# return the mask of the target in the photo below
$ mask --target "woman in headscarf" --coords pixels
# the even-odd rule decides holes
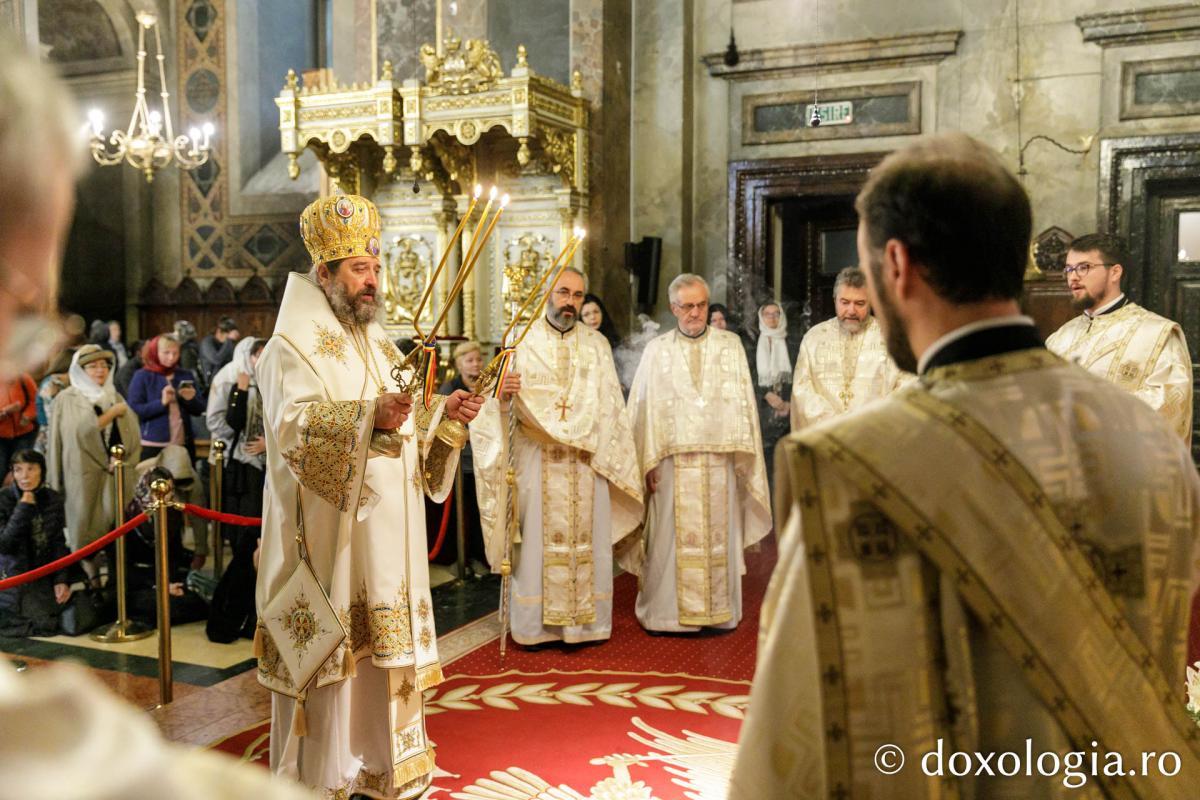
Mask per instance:
[[[126,450],[125,463],[132,466],[141,458],[137,416],[117,395],[112,382],[113,353],[90,343],[76,350],[69,369],[70,385],[56,396],[51,412],[47,460],[47,484],[62,495],[65,507],[68,545],[73,552],[110,530],[115,517],[114,478],[111,469],[110,447],[121,443]],[[96,578],[96,566],[87,559],[82,563],[89,577]]]
[[[134,376],[129,387],[128,398],[130,406],[140,418],[140,432],[143,457],[150,457],[158,454],[167,445],[185,446],[194,459],[194,436],[190,416],[205,414],[206,401],[197,384],[196,377],[192,372],[178,367],[181,349],[179,342],[173,334],[163,334],[152,339],[143,347],[142,358],[144,366]]]
[[[237,343],[232,360],[215,374],[210,393],[206,421],[212,436],[224,441],[227,447],[226,454],[224,505],[226,511],[246,516],[259,516],[262,511],[262,495],[266,463],[262,403],[254,372],[258,357],[268,340],[261,338],[245,337]]]
[[[267,339],[244,336],[237,344],[231,361],[215,374],[209,395],[207,423],[213,437],[223,440],[227,444],[222,503],[223,511],[250,517],[261,517],[266,463],[262,402],[255,376],[255,367]],[[213,596],[207,631],[210,641],[228,643],[242,636],[253,637],[255,622],[254,593],[256,577],[253,556],[258,544],[261,528],[224,525],[221,531],[231,543],[231,559]]]
[[[787,320],[780,305],[772,300],[761,304],[758,310],[758,336],[755,361],[757,390],[760,401],[760,417],[762,429],[764,452],[768,464],[773,463],[772,455],[775,442],[789,430],[790,405],[788,396],[792,380],[792,362],[788,353],[787,332]]]

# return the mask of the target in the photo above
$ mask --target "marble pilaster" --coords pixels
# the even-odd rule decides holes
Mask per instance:
[[[684,271],[691,271],[691,228],[692,180],[685,151],[692,135],[691,98],[686,96],[685,87],[690,87],[692,65],[685,60],[685,40],[691,23],[684,11],[691,10],[692,2],[681,4],[653,3],[637,0],[634,6],[635,23],[633,34],[634,63],[632,117],[633,121],[631,175],[633,190],[633,241],[649,235],[662,238],[662,249],[657,316],[665,323],[668,319],[666,288],[672,278]]]
[[[436,39],[436,0],[376,0],[376,35],[377,61],[380,66],[386,59],[392,62],[396,82],[412,78],[423,79],[424,73],[419,58],[419,48],[426,43],[434,43]]]

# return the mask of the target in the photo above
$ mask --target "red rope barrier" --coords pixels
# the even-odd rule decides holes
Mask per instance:
[[[428,560],[431,561],[438,556],[443,545],[448,527],[451,505],[451,501],[454,496],[452,488],[443,505],[443,514],[438,534],[433,548],[428,555]]]
[[[259,517],[250,517],[219,512],[191,504],[184,504],[184,510],[188,513],[207,519],[237,526],[260,527],[263,520]]]
[[[69,555],[32,570],[0,581],[0,591],[17,587],[58,571],[67,566],[88,557],[137,527],[148,520],[148,515],[142,512],[118,528]]]

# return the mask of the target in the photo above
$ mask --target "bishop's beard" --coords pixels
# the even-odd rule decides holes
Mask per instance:
[[[331,281],[329,286],[325,290],[326,296],[335,315],[340,319],[360,325],[365,325],[376,319],[380,307],[374,298],[370,298],[361,292],[352,299],[345,285],[337,281]]]

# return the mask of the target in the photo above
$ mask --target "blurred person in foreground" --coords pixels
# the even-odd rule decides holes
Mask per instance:
[[[1077,755],[1173,751],[1184,775],[1200,775],[1200,739],[1184,708],[1186,641],[1200,530],[1200,479],[1183,444],[1144,402],[1050,353],[1019,306],[1032,224],[1030,200],[992,149],[958,133],[927,137],[883,160],[857,197],[859,256],[890,356],[919,380],[855,414],[828,420],[783,439],[777,460],[781,530],[779,560],[764,601],[758,662],[730,797],[1039,798],[1063,797],[1064,777],[1040,777],[1036,768],[1003,777],[921,769],[941,752]],[[1152,769],[1134,781],[1090,780],[1092,796],[1179,800],[1195,797],[1195,784]],[[895,745],[911,759],[910,767],[892,775],[896,753],[875,756],[883,745]]]

